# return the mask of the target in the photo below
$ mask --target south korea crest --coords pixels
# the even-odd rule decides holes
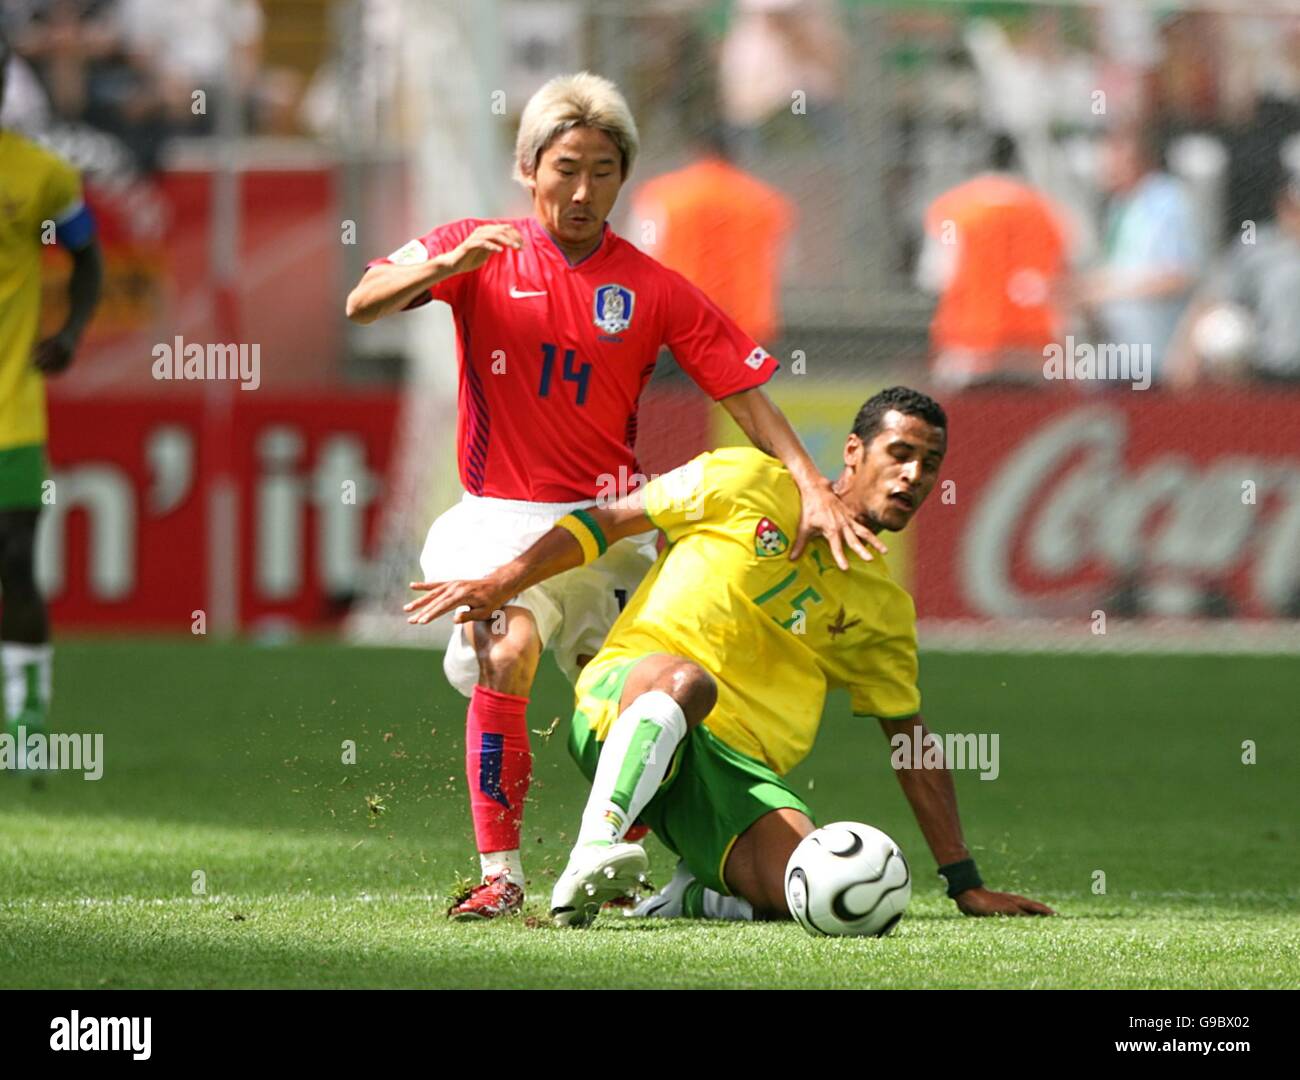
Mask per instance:
[[[632,291],[619,284],[607,284],[596,289],[594,296],[594,324],[606,334],[616,334],[628,329],[632,318],[635,296]]]
[[[779,526],[767,517],[762,517],[756,526],[754,539],[755,551],[759,557],[767,557],[781,555],[788,549],[788,539]]]

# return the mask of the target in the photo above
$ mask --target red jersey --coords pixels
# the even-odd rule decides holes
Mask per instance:
[[[530,502],[573,502],[593,498],[618,477],[639,472],[634,453],[639,398],[665,345],[683,369],[714,401],[764,384],[780,365],[697,288],[606,228],[596,251],[572,266],[541,224],[530,218],[508,221],[522,233],[523,249],[494,253],[481,268],[443,280],[407,306],[416,307],[435,299],[449,303],[456,319],[459,361],[458,445],[460,481],[470,494]],[[455,247],[486,220],[466,219],[438,227],[376,263],[414,264]]]

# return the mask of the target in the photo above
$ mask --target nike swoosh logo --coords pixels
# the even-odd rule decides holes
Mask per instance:
[[[511,298],[521,298],[541,296],[546,295],[546,291],[519,291],[516,287],[511,286],[509,294]]]

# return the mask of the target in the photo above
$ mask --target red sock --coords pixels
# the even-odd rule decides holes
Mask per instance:
[[[531,756],[526,719],[527,698],[475,685],[468,710],[466,744],[466,766],[477,845],[480,852],[519,850],[524,801],[531,779]]]

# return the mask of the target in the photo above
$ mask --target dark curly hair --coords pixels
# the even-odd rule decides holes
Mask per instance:
[[[928,395],[907,387],[893,386],[878,392],[864,403],[858,412],[851,430],[867,445],[882,428],[884,416],[891,410],[896,410],[904,415],[916,417],[935,427],[947,430],[947,417],[942,407]]]

